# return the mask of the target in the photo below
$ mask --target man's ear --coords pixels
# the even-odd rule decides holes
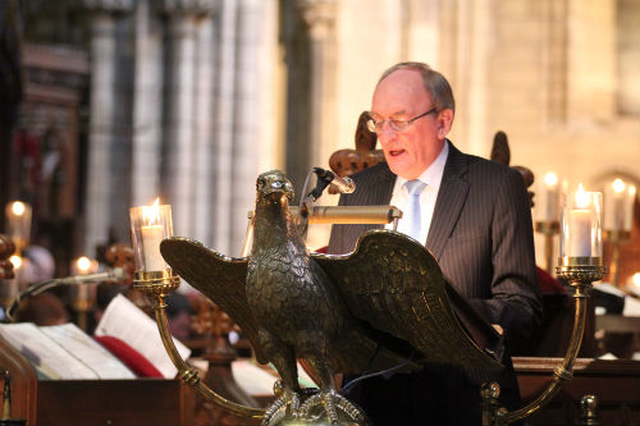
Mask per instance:
[[[444,139],[450,131],[452,124],[454,115],[452,110],[447,108],[443,110],[439,113],[437,118],[438,128],[438,138]]]

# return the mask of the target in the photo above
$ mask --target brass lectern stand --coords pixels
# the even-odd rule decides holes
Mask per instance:
[[[498,398],[500,390],[496,383],[487,383],[482,387],[483,409],[483,425],[487,426],[507,424],[527,417],[541,408],[556,395],[564,383],[572,378],[572,367],[581,345],[586,315],[586,303],[592,282],[602,278],[605,268],[601,266],[578,266],[566,265],[558,268],[558,275],[570,282],[575,289],[576,311],[572,338],[564,360],[556,367],[553,381],[538,398],[520,410],[509,412],[499,406]],[[179,286],[179,280],[169,268],[161,273],[153,275],[139,274],[135,282],[135,286],[146,293],[153,301],[158,326],[166,349],[175,365],[179,370],[181,379],[192,386],[208,399],[234,414],[259,419],[264,416],[265,410],[240,405],[221,397],[206,386],[197,375],[180,357],[169,334],[165,310],[165,298]],[[181,267],[172,261],[171,253],[181,249],[174,243],[184,243],[186,239],[169,239],[162,242],[162,252],[167,262],[179,271]],[[476,342],[465,333],[465,337],[470,343],[465,350],[471,347],[481,351]],[[340,222],[339,208],[333,208],[331,213],[336,223]],[[383,215],[391,221],[393,216],[386,210]],[[353,223],[353,212],[349,212],[349,221]],[[235,279],[244,279],[237,273]],[[367,220],[372,220],[369,214]]]

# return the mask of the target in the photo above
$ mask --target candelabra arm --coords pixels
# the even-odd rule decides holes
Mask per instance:
[[[483,426],[496,426],[505,425],[528,417],[546,405],[559,391],[564,384],[573,378],[573,366],[581,346],[584,332],[587,314],[586,308],[591,288],[591,283],[602,278],[604,267],[558,267],[559,276],[566,278],[575,289],[574,297],[575,303],[575,309],[574,324],[569,346],[562,362],[555,368],[553,380],[543,392],[533,401],[520,409],[510,412],[495,405],[483,417]],[[492,406],[487,401],[485,406]],[[484,394],[483,398],[488,399]]]
[[[134,280],[134,286],[146,293],[151,300],[155,314],[156,321],[164,347],[172,362],[178,370],[181,380],[197,390],[207,400],[216,404],[235,415],[259,419],[264,417],[265,410],[239,404],[222,397],[202,382],[197,372],[188,365],[179,354],[169,330],[165,309],[167,305],[164,298],[179,285],[179,278],[170,274],[170,270],[162,271],[162,276],[158,278],[151,277],[146,271],[141,279],[140,273],[136,273],[139,279]]]

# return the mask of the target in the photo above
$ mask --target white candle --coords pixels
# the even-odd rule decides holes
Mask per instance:
[[[165,263],[160,252],[160,244],[164,237],[164,234],[162,225],[149,225],[141,227],[141,231],[145,270],[148,271],[160,271],[165,269]]]
[[[544,183],[541,189],[540,196],[537,202],[538,221],[550,223],[558,221],[559,213],[559,193],[558,178],[555,173],[547,173],[544,179]]]
[[[624,204],[623,208],[625,213],[623,224],[623,230],[628,231],[632,231],[633,227],[633,221],[634,209],[636,194],[636,187],[633,185],[629,185]]]
[[[567,224],[568,225],[569,239],[567,250],[567,256],[572,257],[591,257],[591,211],[587,209],[575,209],[568,212],[569,214]]]
[[[617,231],[623,230],[625,218],[624,199],[623,200],[626,184],[619,178],[612,183],[606,186],[605,191],[604,229],[608,230]]]

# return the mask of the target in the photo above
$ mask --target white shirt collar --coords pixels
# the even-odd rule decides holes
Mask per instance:
[[[419,241],[426,242],[433,214],[449,151],[448,142],[445,142],[442,150],[436,159],[418,178],[427,184],[426,188],[420,193],[421,213],[421,225]],[[398,176],[395,183],[390,204],[402,209],[404,209],[408,200],[408,195],[407,190],[404,184],[407,180]],[[405,232],[405,227],[408,225],[400,218],[398,229],[401,232]],[[387,224],[386,229],[393,229],[393,224]]]

